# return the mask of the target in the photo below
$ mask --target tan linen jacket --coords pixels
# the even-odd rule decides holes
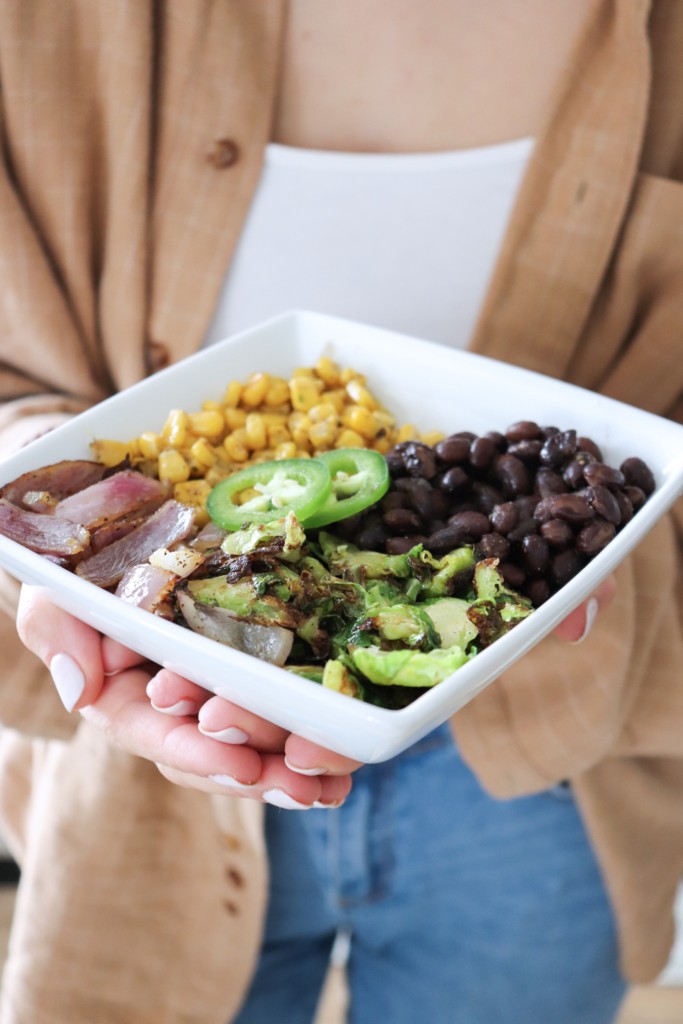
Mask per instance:
[[[255,187],[271,122],[283,17],[282,0],[0,0],[0,72],[3,162],[0,178],[0,447],[5,452],[71,414],[199,347]],[[24,870],[0,1003],[0,1024],[191,1024],[225,1024],[242,996],[258,947],[267,871],[257,804],[173,788],[148,764],[112,748],[100,734],[61,710],[44,669],[15,641],[12,620],[17,587],[4,579],[2,634],[0,810]],[[675,0],[604,0],[558,86],[520,194],[472,345],[473,350],[561,377],[667,416],[683,419],[683,5]],[[539,791],[570,777],[616,911],[624,972],[634,981],[651,980],[664,965],[672,939],[672,901],[683,867],[683,688],[679,513],[663,521],[619,571],[619,594],[584,644],[574,647],[548,639],[455,716],[451,725],[462,754],[489,792],[501,798]]]

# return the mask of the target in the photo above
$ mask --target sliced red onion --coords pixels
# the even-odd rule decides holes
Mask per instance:
[[[152,553],[159,547],[172,545],[188,536],[193,526],[195,512],[190,507],[169,499],[144,523],[125,536],[118,539],[89,558],[83,560],[76,568],[77,574],[101,587],[108,588],[118,583],[127,569],[138,563],[147,561]]]
[[[83,524],[91,529],[131,513],[141,506],[155,500],[163,500],[167,495],[166,489],[159,481],[132,470],[124,470],[93,484],[63,500],[56,506],[54,514]]]
[[[236,618],[230,611],[219,607],[204,605],[194,600],[187,591],[178,590],[176,594],[177,603],[189,628],[198,633],[220,643],[276,665],[283,667],[291,651],[294,635],[292,631],[279,626],[266,626],[245,622]]]
[[[179,578],[173,572],[152,566],[148,562],[135,565],[126,570],[115,591],[116,595],[126,602],[152,612],[156,612],[168,601]]]
[[[31,512],[17,507],[4,499],[0,499],[0,533],[40,554],[69,558],[83,552],[89,546],[90,538],[89,531],[83,526],[68,520],[56,519],[54,516]]]
[[[101,480],[107,471],[106,467],[97,462],[85,460],[64,460],[59,462],[27,472],[4,486],[0,491],[0,497],[5,499],[18,506],[24,505],[24,495],[28,492],[44,492],[50,495],[52,501],[61,501]]]

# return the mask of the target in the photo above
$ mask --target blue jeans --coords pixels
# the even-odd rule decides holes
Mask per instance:
[[[296,812],[267,808],[267,838],[272,874],[264,945],[252,986],[236,1024],[311,1024],[337,932],[345,929],[351,934],[348,974],[351,1024],[607,1024],[613,1020],[626,988],[618,968],[614,921],[599,872],[569,787],[563,785],[543,794],[499,802],[487,796],[459,756],[445,725],[398,757],[357,771],[349,798],[340,810]]]

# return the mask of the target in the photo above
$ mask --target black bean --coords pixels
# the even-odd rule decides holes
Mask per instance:
[[[371,521],[362,527],[356,537],[355,542],[362,550],[370,550],[383,551],[388,538],[387,532],[381,522]]]
[[[515,563],[510,561],[506,561],[499,563],[498,569],[505,582],[510,588],[518,590],[522,587],[526,580],[526,574],[523,568]]]
[[[426,540],[425,545],[430,551],[438,555],[444,554],[461,546],[462,542],[460,539],[461,534],[457,527],[448,525],[443,528],[431,534]]]
[[[622,463],[620,469],[625,479],[627,485],[639,487],[647,497],[655,490],[656,484],[653,473],[645,462],[641,459],[637,457],[630,457]]]
[[[626,483],[624,475],[620,470],[602,463],[595,462],[587,464],[584,468],[584,475],[585,479],[589,485],[594,485],[598,484],[609,487],[623,487]]]
[[[551,519],[542,523],[539,529],[540,534],[552,548],[564,548],[574,543],[574,534],[572,528],[567,522],[557,519]]]
[[[412,510],[403,508],[396,508],[384,513],[382,520],[387,529],[396,534],[412,534],[418,532],[422,527],[422,521],[420,516]]]
[[[534,488],[542,498],[552,494],[567,493],[567,485],[561,475],[551,468],[543,467],[536,472]]]
[[[466,438],[455,436],[450,436],[438,442],[435,446],[435,452],[440,460],[450,465],[467,461],[469,456],[471,441]]]
[[[476,546],[481,558],[496,558],[504,561],[508,556],[510,552],[510,542],[501,534],[496,532],[492,532],[484,535]]]
[[[512,501],[499,504],[494,507],[489,515],[490,521],[494,530],[504,535],[519,524],[519,511],[516,504]]]
[[[540,438],[542,435],[542,431],[539,425],[533,421],[519,421],[508,426],[505,432],[505,436],[508,442],[512,443]]]
[[[551,558],[550,574],[557,587],[561,587],[577,574],[583,566],[583,560],[574,548],[570,548],[556,554]]]
[[[546,579],[539,578],[530,580],[524,585],[523,590],[524,595],[529,599],[534,607],[538,607],[548,600],[551,595],[551,589]]]
[[[543,464],[556,468],[560,467],[577,451],[576,430],[566,430],[553,433],[548,436],[540,452],[540,460]]]
[[[412,548],[419,544],[427,545],[427,538],[422,535],[414,535],[403,537],[399,536],[389,537],[386,542],[386,553],[399,555],[407,553]]]
[[[420,515],[423,520],[428,521],[434,517],[434,502],[433,498],[434,492],[432,485],[428,481],[423,478],[417,477],[411,477],[402,491],[403,495],[409,503],[411,508]]]
[[[460,466],[452,466],[437,478],[435,482],[440,489],[448,494],[452,494],[460,492],[467,488],[470,483],[470,478],[466,471]]]
[[[483,436],[490,438],[494,443],[498,451],[503,452],[507,449],[507,441],[505,437],[501,432],[494,430],[488,432]]]
[[[386,452],[385,458],[390,474],[395,477],[403,475],[404,471],[404,465],[401,452],[395,447]]]
[[[620,525],[621,519],[621,510],[615,494],[606,487],[599,484],[586,488],[585,496],[596,514],[616,526]]]
[[[577,438],[577,445],[579,450],[590,454],[599,462],[603,462],[603,455],[599,446],[590,438],[583,436]]]
[[[481,436],[474,439],[471,444],[469,455],[469,463],[476,469],[481,471],[487,469],[491,464],[495,456],[499,454],[495,444],[490,438]]]
[[[495,476],[500,483],[504,493],[508,497],[514,497],[520,494],[528,494],[531,489],[532,477],[526,465],[519,459],[506,453],[497,457],[495,464]]]
[[[393,509],[410,507],[410,500],[408,495],[396,490],[387,493],[381,501],[381,507],[383,512],[387,512]]]
[[[488,516],[477,511],[463,511],[451,516],[448,521],[448,527],[457,531],[459,538],[458,544],[473,543],[479,540],[486,533],[490,532],[491,526]]]
[[[623,492],[630,502],[634,512],[636,512],[642,507],[646,500],[646,496],[643,490],[636,486],[628,485],[623,488]]]
[[[558,518],[572,524],[582,524],[594,517],[594,512],[585,497],[575,493],[555,495],[547,499],[552,512],[552,518]]]
[[[632,519],[634,512],[633,506],[630,499],[623,490],[618,489],[614,491],[614,496],[620,508],[620,526],[623,526]]]
[[[533,517],[539,501],[539,496],[536,494],[518,496],[514,500],[516,506],[517,506],[520,516],[526,518]]]
[[[550,520],[555,519],[555,504],[553,499],[557,496],[552,494],[543,498],[537,503],[533,513],[533,518],[539,523],[543,524]]]
[[[591,558],[604,548],[615,536],[616,530],[614,524],[603,519],[597,519],[584,527],[578,534],[575,542],[577,550]]]
[[[539,525],[537,521],[530,517],[520,519],[518,525],[507,534],[508,540],[512,543],[518,543],[524,540],[527,536],[538,533],[539,529]]]
[[[534,466],[537,464],[543,444],[540,439],[529,439],[515,442],[510,444],[507,449],[508,453],[521,459],[525,462]]]
[[[571,490],[575,490],[584,486],[586,482],[584,474],[584,469],[586,464],[584,460],[578,457],[571,459],[564,467],[562,471],[562,478],[566,485]]]
[[[546,541],[540,536],[536,534],[529,534],[523,538],[521,545],[524,564],[528,572],[533,576],[541,576],[546,570],[549,560],[549,547]]]
[[[500,490],[492,485],[482,481],[475,481],[472,485],[472,493],[478,509],[489,516],[493,508],[504,500],[504,496]]]

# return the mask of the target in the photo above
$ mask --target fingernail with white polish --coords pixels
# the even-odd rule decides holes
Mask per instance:
[[[313,776],[325,774],[326,770],[327,769],[318,767],[305,768],[294,765],[285,756],[285,765],[292,771],[299,774],[309,776]]]
[[[155,710],[168,715],[177,716],[184,716],[196,713],[197,706],[195,702],[188,699],[177,701],[173,706],[163,707],[159,706],[151,701],[152,706]]]
[[[254,783],[243,783],[231,776],[223,774],[214,774],[207,776],[209,780],[228,788],[243,789],[249,789]]]
[[[216,731],[211,731],[204,728],[200,722],[198,727],[200,732],[204,735],[208,737],[228,744],[239,745],[249,742],[249,737],[247,733],[238,727],[229,727],[225,729]]]
[[[85,687],[85,677],[80,667],[70,656],[64,653],[59,653],[52,658],[49,668],[55,687],[64,706],[68,712],[72,711],[80,698]]]
[[[315,801],[312,806],[313,808],[318,809],[335,809],[341,806],[345,802],[342,800],[328,803],[324,803],[320,801]]]
[[[294,799],[281,789],[272,789],[262,793],[262,798],[264,802],[283,809],[292,810],[308,810],[312,805],[300,802]]]
[[[586,602],[585,621],[584,628],[580,636],[575,642],[577,644],[585,640],[589,633],[594,623],[599,608],[598,601],[594,596]]]

